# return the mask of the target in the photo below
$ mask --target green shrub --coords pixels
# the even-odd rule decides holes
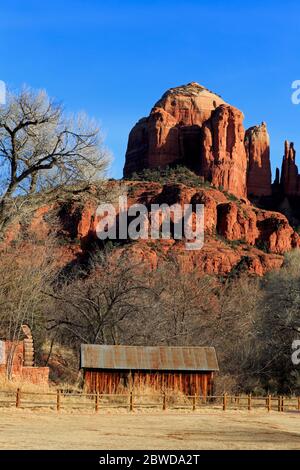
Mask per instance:
[[[158,168],[152,169],[145,169],[139,172],[134,172],[128,180],[157,182],[163,184],[169,183],[182,184],[193,187],[209,187],[211,186],[209,182],[203,180],[203,177],[196,175],[193,171],[186,167],[181,165],[176,165],[178,166],[172,167],[168,166],[162,169]]]

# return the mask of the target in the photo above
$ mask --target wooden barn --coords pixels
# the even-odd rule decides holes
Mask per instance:
[[[219,370],[215,349],[211,347],[178,347],[162,346],[152,347],[132,346],[92,345],[82,344],[81,349],[81,367],[84,373],[84,387],[90,393],[94,392],[105,393],[116,393],[123,387],[133,388],[141,386],[152,387],[157,390],[177,390],[189,395],[207,396],[213,394],[213,383],[214,373]]]

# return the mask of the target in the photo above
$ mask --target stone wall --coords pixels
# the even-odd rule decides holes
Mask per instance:
[[[47,385],[49,378],[49,367],[24,367],[24,341],[14,341],[2,340],[0,343],[0,375],[5,376],[7,373],[7,368],[8,362],[12,360],[12,367],[11,378],[14,380],[23,380],[35,384]]]

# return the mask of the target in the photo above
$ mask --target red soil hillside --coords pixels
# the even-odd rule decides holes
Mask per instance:
[[[283,261],[283,253],[300,246],[300,240],[298,235],[289,224],[285,216],[279,213],[259,209],[253,206],[245,199],[238,199],[229,193],[218,190],[206,184],[195,187],[175,182],[164,184],[157,182],[127,181],[129,205],[137,202],[147,204],[164,202],[170,205],[176,203],[184,204],[201,203],[205,205],[205,243],[201,250],[189,251],[185,249],[184,240],[140,240],[117,246],[116,250],[128,250],[135,258],[148,261],[153,268],[170,255],[175,256],[185,272],[195,268],[201,272],[227,275],[235,269],[244,269],[251,273],[262,275],[269,270],[279,268]],[[18,251],[19,255],[41,250],[49,241],[50,234],[56,241],[53,255],[57,261],[58,266],[65,266],[72,262],[79,262],[89,251],[94,249],[98,241],[96,234],[97,219],[95,212],[98,204],[104,200],[95,191],[83,196],[74,195],[67,201],[39,207],[27,221],[25,226],[18,222],[11,226],[4,241],[0,245],[2,251]],[[120,192],[120,182],[109,182],[111,192]]]

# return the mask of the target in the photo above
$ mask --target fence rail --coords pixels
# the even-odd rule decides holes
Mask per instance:
[[[89,409],[97,412],[102,409],[113,408],[125,408],[131,412],[136,409],[147,408],[156,408],[164,410],[173,409],[189,409],[194,411],[207,408],[225,410],[245,410],[264,409],[269,412],[274,411],[282,412],[287,411],[296,411],[300,412],[300,397],[276,396],[269,395],[265,396],[245,395],[230,395],[226,393],[222,395],[215,395],[206,397],[193,395],[176,397],[178,396],[164,392],[160,395],[156,394],[144,394],[131,391],[127,393],[109,394],[72,392],[61,390],[50,392],[30,392],[17,389],[16,392],[12,391],[0,391],[0,409],[4,407],[29,408],[31,409],[40,408],[49,408],[58,411],[69,408],[76,409]]]

